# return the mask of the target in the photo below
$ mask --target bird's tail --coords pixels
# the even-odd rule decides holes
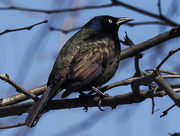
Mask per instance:
[[[29,113],[25,121],[25,122],[28,127],[32,127],[36,125],[41,116],[45,111],[45,109],[47,105],[47,104],[57,93],[58,92],[57,89],[53,88],[52,90],[52,85],[50,85],[45,91],[39,101],[34,104],[36,105],[34,105],[30,108]]]

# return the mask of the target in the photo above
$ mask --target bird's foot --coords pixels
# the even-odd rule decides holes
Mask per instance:
[[[86,99],[89,95],[82,92],[78,92],[80,93],[79,98],[80,98],[80,102],[83,103],[82,101],[86,100]],[[85,105],[83,111],[84,109],[86,113],[88,111],[88,107],[86,106]]]
[[[96,87],[92,86],[92,91],[93,91],[100,95],[100,98],[98,102],[98,106],[99,110],[104,111],[106,111],[102,109],[101,106],[102,101],[104,97],[109,97],[111,95],[107,94],[106,94],[102,92],[98,89]]]

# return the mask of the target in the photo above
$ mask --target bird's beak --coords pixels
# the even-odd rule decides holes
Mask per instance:
[[[118,26],[119,26],[130,21],[134,20],[134,19],[126,17],[120,17],[122,18],[118,18],[117,22],[116,22]]]

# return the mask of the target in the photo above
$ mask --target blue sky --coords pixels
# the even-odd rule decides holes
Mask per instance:
[[[125,8],[116,6],[115,7],[87,10],[83,10],[75,12],[68,12],[56,14],[49,14],[10,10],[0,10],[1,21],[0,22],[0,33],[6,29],[12,29],[24,27],[40,22],[47,19],[49,21],[47,24],[43,24],[36,26],[30,31],[26,30],[4,34],[0,36],[0,65],[1,63],[0,73],[7,73],[14,80],[26,89],[30,89],[46,83],[54,62],[59,51],[64,44],[76,31],[66,34],[56,31],[49,31],[49,27],[54,27],[64,29],[66,30],[77,27],[82,26],[93,17],[97,15],[111,15],[117,17],[131,17],[135,19],[135,22],[148,21],[160,21]],[[170,107],[173,103],[171,99],[166,96],[162,98],[155,98],[155,109],[160,109],[153,116],[151,112],[152,105],[150,98],[140,103],[118,106],[117,109],[111,111],[111,107],[106,107],[104,113],[97,108],[89,108],[89,112],[84,112],[82,108],[61,110],[51,111],[45,114],[42,117],[36,127],[30,129],[25,126],[6,130],[1,130],[0,135],[6,136],[21,135],[29,135],[33,136],[42,135],[47,136],[66,135],[79,136],[112,135],[116,136],[120,135],[131,136],[151,136],[168,135],[168,133],[180,132],[179,125],[180,119],[178,118],[180,110],[176,107],[171,110],[168,115],[162,118],[158,117],[162,114],[162,111]],[[26,8],[43,9],[47,10],[54,9],[63,9],[93,5],[98,5],[111,3],[107,0],[90,0],[85,1],[81,0],[63,0],[59,1],[55,0],[51,1],[37,0],[28,0],[24,1],[12,0],[2,0],[0,3],[0,7],[16,6]],[[125,25],[120,27],[119,34],[120,39],[123,39],[126,31],[131,39],[137,44],[149,39],[159,34],[171,29],[171,27],[161,27],[158,25],[145,25],[130,27]],[[177,38],[167,42],[159,48],[153,48],[143,52],[144,56],[140,61],[140,66],[142,71],[156,67],[159,63],[168,53],[168,51],[179,47],[179,38]],[[134,67],[133,58],[131,58],[121,61],[119,69],[114,78],[107,83],[108,84],[125,79],[132,76],[134,73]],[[156,14],[158,14],[157,1],[155,0],[150,1],[136,0],[124,0],[124,2]],[[162,0],[162,13],[169,16],[168,17],[175,22],[179,23],[180,17],[177,13],[170,15],[171,0]],[[176,58],[180,57],[180,52],[171,57],[162,68],[168,70],[180,72],[178,68],[179,62]],[[27,114],[23,114],[22,116],[16,116],[8,118],[2,118],[0,122],[0,126],[16,124],[25,120]],[[17,93],[13,87],[3,81],[0,81],[1,98],[6,97]],[[124,86],[109,90],[108,93],[112,95],[127,93],[131,91],[130,86]],[[74,94],[69,97],[78,97],[78,94]],[[126,46],[122,45],[122,49],[128,48]],[[60,100],[60,94],[55,98]],[[176,6],[180,6],[178,1]]]

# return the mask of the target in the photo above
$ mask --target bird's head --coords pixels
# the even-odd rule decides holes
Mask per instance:
[[[132,20],[133,20],[135,19],[124,17],[117,18],[110,16],[97,16],[93,18],[82,28],[88,28],[94,30],[98,32],[104,32],[113,33],[117,33],[118,31],[119,26]]]

